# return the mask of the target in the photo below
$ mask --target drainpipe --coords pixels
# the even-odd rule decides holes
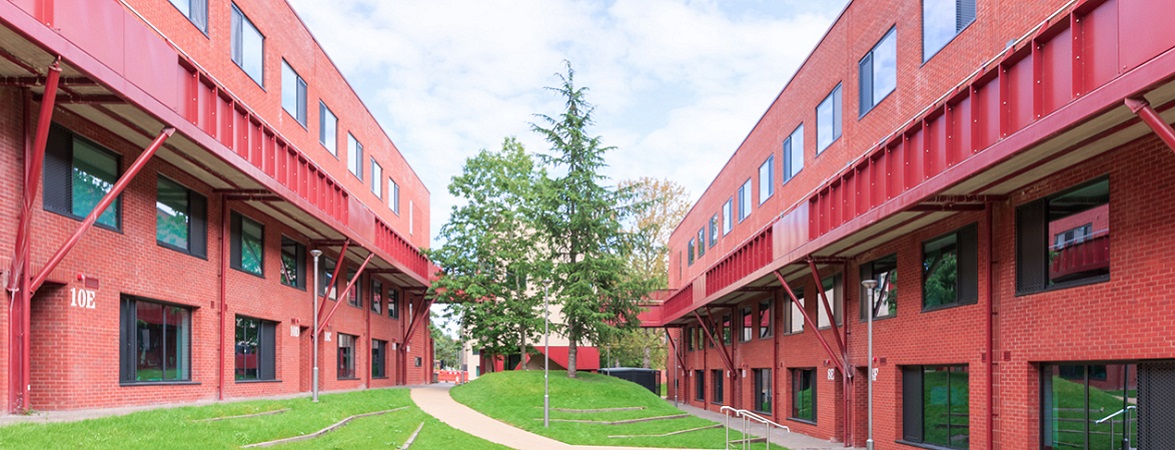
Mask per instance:
[[[227,300],[227,270],[229,262],[228,236],[230,232],[230,226],[228,202],[227,195],[222,194],[220,199],[221,207],[221,230],[219,238],[220,248],[219,287],[219,299],[217,307],[219,318],[218,364],[217,387],[217,399],[223,401],[224,397],[225,345],[226,320],[225,316],[226,310],[225,304]]]
[[[988,255],[988,285],[985,316],[986,352],[988,359],[985,369],[985,375],[987,390],[986,438],[988,449],[992,446],[994,435],[994,402],[993,373],[995,361],[994,349],[993,316],[995,314],[993,302],[995,297],[994,292],[996,285],[993,235],[994,215],[992,202],[988,200],[985,204],[986,235]]]

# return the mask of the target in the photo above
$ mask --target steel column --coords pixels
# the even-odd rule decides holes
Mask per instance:
[[[804,307],[798,308],[806,323],[814,332],[815,337],[830,357],[836,366],[841,372],[843,377],[846,371],[843,363],[839,357],[834,352],[822,335],[818,330],[818,326],[809,316]],[[786,292],[793,302],[799,303],[797,298],[786,281],[778,271],[773,271],[773,273],[781,284]]]
[[[1129,97],[1123,100],[1127,106],[1136,114],[1175,152],[1175,130],[1154,110],[1146,99],[1142,97]]]
[[[433,300],[421,296],[421,306],[412,316],[409,326],[406,331],[404,339],[404,344],[405,348],[410,344],[416,327],[423,322],[423,317],[429,313]]]
[[[834,311],[829,302],[825,293],[819,271],[814,261],[809,258],[808,264],[817,287],[818,296],[830,320],[834,338],[837,348],[841,352],[842,358],[847,359],[847,355],[846,348],[838,332],[838,328]]]
[[[323,319],[321,324],[316,324],[316,336],[327,325],[341,304],[343,300],[350,291],[356,282],[362,275],[364,269],[369,262],[374,256],[374,252],[371,252],[365,259],[357,270],[355,275],[349,282],[343,291],[337,296],[336,303],[329,312]],[[342,260],[340,260],[336,267],[336,273],[341,266]]]
[[[332,284],[324,291],[320,304],[315,306],[318,310],[320,316],[325,312],[326,304],[332,289],[336,288],[338,283],[338,278],[342,265],[345,260],[345,255],[350,243],[349,239],[342,242],[342,248],[339,253],[332,276],[330,283]],[[314,327],[315,336],[317,336],[318,328],[318,324],[315,322]],[[338,299],[339,295],[336,295],[336,299]]]
[[[996,283],[995,272],[993,231],[994,219],[993,203],[989,201],[985,205],[985,237],[987,241],[988,261],[988,268],[987,275],[988,281],[985,310],[985,335],[986,357],[985,372],[987,396],[987,407],[985,412],[986,440],[989,449],[994,441],[994,376],[994,332],[993,323],[995,291]]]
[[[88,231],[98,218],[121,193],[144,167],[162,144],[175,132],[175,128],[169,127],[164,129],[133,163],[125,174],[121,176],[111,189],[90,212],[76,231],[57,251],[49,260],[32,282],[30,288],[30,292],[35,292],[44,282],[48,276],[80,240],[83,235]]]
[[[705,334],[710,341],[711,345],[719,349],[719,344],[715,343],[715,339],[706,324],[701,318],[695,309],[693,313],[699,322]],[[733,372],[734,370],[733,364],[725,353],[724,351],[720,351],[720,357],[727,369]]]

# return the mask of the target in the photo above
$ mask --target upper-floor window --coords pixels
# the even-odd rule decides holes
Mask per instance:
[[[804,329],[804,318],[802,310],[805,304],[804,294],[802,290],[798,289],[793,292],[795,296],[795,301],[788,297],[787,302],[789,306],[785,323],[785,333],[801,333]]]
[[[761,165],[759,169],[759,204],[761,204],[774,194],[774,154],[771,154]]]
[[[691,265],[694,263],[695,258],[696,242],[692,237],[689,241],[687,246],[688,264]]]
[[[759,301],[758,307],[759,335],[760,338],[767,338],[772,336],[773,320],[772,308],[773,302],[769,300]]]
[[[739,204],[738,219],[740,223],[750,215],[752,199],[751,201],[752,192],[751,179],[748,178],[744,184],[739,188],[738,193]]]
[[[718,230],[718,215],[716,214],[711,217],[709,224],[709,247],[713,247],[717,242]]]
[[[1018,207],[1016,211],[1016,246],[1017,294],[1024,294],[1110,280],[1111,243],[1109,214],[1110,210],[1110,183],[1108,178],[1100,178],[1065,191]]]
[[[804,127],[801,123],[783,143],[783,182],[785,183],[798,174],[802,169],[804,164],[803,141],[803,135]]]
[[[400,195],[398,183],[396,183],[393,179],[389,178],[388,180],[389,184],[389,208],[398,216],[400,212],[399,203],[400,203],[399,199]]]
[[[363,179],[363,171],[364,173],[362,162],[364,161],[363,154],[363,145],[350,133],[348,133],[348,145],[347,149],[348,153],[348,167],[351,173],[352,173],[361,180]]]
[[[978,228],[976,223],[923,243],[922,279],[923,283],[923,310],[962,304],[976,303],[978,299]]]
[[[740,337],[739,342],[747,342],[752,339],[754,331],[754,323],[753,321],[754,317],[752,308],[748,306],[740,307],[739,313]]]
[[[697,255],[698,259],[704,256],[705,252],[706,231],[704,227],[698,230],[697,235],[697,244],[698,242],[697,251]]]
[[[285,285],[301,289],[305,289],[305,258],[306,250],[305,246],[294,240],[282,235],[281,248],[281,283]]]
[[[833,311],[835,322],[838,326],[842,324],[842,298],[840,284],[840,275],[836,275],[824,278],[821,282],[824,295]],[[831,322],[826,310],[822,304],[817,306],[818,314],[818,328],[826,328],[831,326]]]
[[[51,128],[46,145],[44,166],[43,203],[45,209],[81,220],[88,216],[106,194],[110,192],[119,177],[120,158],[115,154],[55,124]],[[116,198],[97,218],[96,225],[112,229],[120,229],[121,207],[121,198]]]
[[[371,189],[377,198],[382,198],[382,182],[383,178],[382,173],[382,168],[373,157],[371,160],[371,170],[372,174],[371,179]]]
[[[863,321],[867,319],[866,313],[871,310],[874,318],[881,318],[894,316],[897,312],[898,287],[897,282],[897,258],[895,253],[861,265],[860,271],[861,280],[875,280],[877,284],[871,293],[862,287],[860,317]]]
[[[231,19],[231,55],[232,61],[248,74],[259,85],[264,86],[264,37],[235,4],[233,4]]]
[[[320,100],[320,124],[319,133],[320,143],[333,155],[337,156],[337,124],[338,120],[331,110]]]
[[[157,244],[200,257],[206,257],[206,221],[207,201],[205,197],[169,179],[159,176],[157,180],[157,191],[156,212]]]
[[[824,150],[841,136],[842,128],[842,115],[841,84],[838,84],[817,107],[817,155]]]
[[[724,204],[722,212],[722,219],[723,235],[727,234],[731,231],[733,223],[733,198],[729,198]]]
[[[976,0],[922,0],[923,38],[923,62],[927,61],[936,54],[960,32],[975,21],[976,13]]]
[[[261,276],[263,272],[263,239],[264,229],[263,225],[233,211],[231,215],[230,265],[235,269]]]
[[[878,104],[896,88],[896,27],[890,29],[882,39],[859,61],[859,115],[863,116]]]
[[[282,64],[282,103],[283,109],[296,119],[304,128],[307,124],[307,85],[304,79],[283,59]]]
[[[412,235],[414,234],[415,222],[414,204],[411,199],[409,202],[409,234]]]
[[[203,32],[207,33],[207,15],[208,11],[207,0],[169,0],[173,5],[191,21],[191,23]]]
[[[358,273],[355,268],[348,268],[346,274],[346,280],[340,280],[344,285],[344,290],[346,284],[351,284],[351,288],[346,295],[348,295],[347,300],[349,305],[362,308],[363,304],[361,297],[360,289],[361,283],[358,282]]]
[[[383,296],[382,283],[373,279],[372,278],[371,297],[371,310],[377,315],[382,315],[383,305]]]

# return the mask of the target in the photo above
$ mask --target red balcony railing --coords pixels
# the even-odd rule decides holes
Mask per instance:
[[[376,234],[375,238],[377,246],[396,260],[400,262],[412,272],[426,279],[430,276],[429,271],[430,263],[423,253],[393,230],[380,219],[376,218]]]
[[[1059,248],[1055,247],[1050,249],[1050,256],[1051,260],[1049,274],[1051,280],[1057,281],[1084,274],[1090,274],[1109,271],[1110,239],[1108,229],[1101,232],[1095,233],[1092,237],[1077,243],[1069,243]]]
[[[770,263],[773,257],[772,240],[773,228],[767,228],[730,254],[725,258],[706,271],[706,295],[708,296],[728,286]]]

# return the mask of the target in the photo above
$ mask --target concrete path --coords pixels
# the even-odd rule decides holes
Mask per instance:
[[[783,432],[777,429],[771,432],[771,442],[791,450],[843,450],[847,448],[841,443],[825,440],[794,432]],[[695,407],[681,403],[676,406],[686,412],[701,418],[724,424],[726,419],[724,414]],[[748,429],[748,434],[763,437],[767,436],[765,425],[754,424]],[[741,431],[741,421],[739,426],[735,427],[732,420],[732,428]],[[780,425],[787,425],[785,422]]]
[[[625,449],[632,450],[650,450],[646,448],[590,446],[577,446],[567,444],[520,429],[484,415],[452,399],[449,392],[452,384],[435,384],[427,386],[411,388],[411,398],[424,412],[457,429],[486,440],[516,449],[559,450]]]

